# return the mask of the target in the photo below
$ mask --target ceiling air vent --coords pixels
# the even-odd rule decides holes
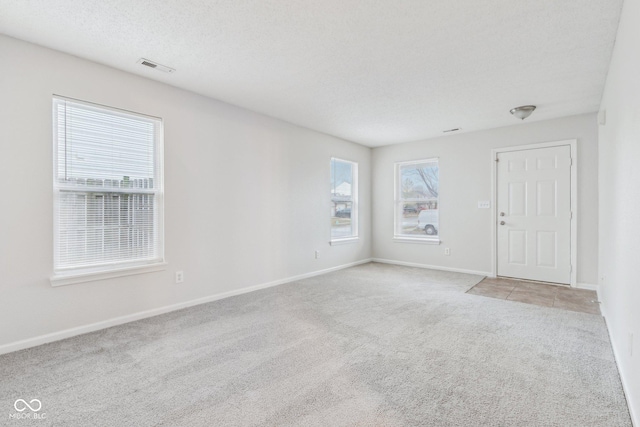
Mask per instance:
[[[175,72],[175,69],[165,66],[144,58],[140,58],[137,63],[147,67],[151,68],[167,73],[171,73]]]
[[[455,132],[460,130],[460,128],[454,128],[452,129],[444,130],[443,133]]]

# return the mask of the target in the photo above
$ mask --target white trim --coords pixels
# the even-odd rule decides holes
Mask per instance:
[[[599,295],[599,286],[594,284],[586,283],[577,283],[575,287],[579,289],[583,289],[587,290],[596,291]]]
[[[403,161],[393,163],[400,166],[412,164],[417,164],[433,162],[439,162],[439,157],[431,157],[431,158]]]
[[[479,271],[471,270],[449,267],[438,266],[415,263],[393,260],[377,258],[373,258],[371,261],[373,262],[389,264],[411,267],[430,269],[436,270],[453,272],[476,275],[483,276],[491,276],[490,272]]]
[[[73,328],[63,330],[11,343],[0,345],[0,355],[48,343],[95,331],[150,317],[210,302],[250,292],[312,277],[370,262],[373,261],[369,258],[366,259],[338,266],[303,274],[223,293],[196,299],[166,306],[143,311],[98,322]]]
[[[491,179],[492,191],[492,215],[491,224],[492,246],[491,257],[492,255],[492,276],[497,277],[497,230],[496,226],[497,218],[497,164],[496,160],[498,153],[563,146],[569,146],[572,162],[570,170],[571,176],[571,187],[570,192],[572,217],[570,221],[571,235],[570,261],[572,266],[570,280],[570,287],[577,287],[577,234],[578,204],[577,199],[578,195],[577,178],[578,157],[577,154],[577,139],[557,141],[513,146],[491,149],[492,175]]]
[[[140,265],[123,268],[82,273],[77,273],[77,270],[73,270],[75,273],[64,275],[66,274],[55,274],[49,278],[51,285],[55,287],[101,280],[140,274],[167,270],[166,269],[167,263],[165,262],[153,263],[155,264]]]
[[[53,93],[52,96],[55,100],[55,98],[91,107],[97,107],[114,111],[120,113],[120,114],[133,115],[143,118],[157,120],[162,120],[162,118],[158,116],[155,116],[131,110],[115,107],[109,105],[97,103],[57,94]]]
[[[601,315],[604,317],[606,317],[603,300],[603,293],[602,286],[598,286],[597,291],[596,289],[599,305],[600,303],[600,307]]]
[[[424,244],[437,245],[441,244],[441,240],[437,239],[429,238],[415,238],[395,236],[394,235],[393,240],[396,243],[403,243]]]
[[[613,334],[612,334],[603,309],[603,305],[601,302],[601,311],[609,337],[609,342],[610,342],[616,365],[621,382],[622,387],[624,395],[626,400],[627,406],[633,427],[640,427],[640,414],[634,413],[634,408],[631,403],[632,403],[631,397],[628,391],[630,389],[625,379],[625,375],[621,369],[620,358],[617,351],[613,341]],[[602,300],[599,298],[600,302]]]
[[[357,237],[351,237],[331,240],[330,243],[331,246],[349,244],[356,243],[359,241],[359,237],[355,236]]]

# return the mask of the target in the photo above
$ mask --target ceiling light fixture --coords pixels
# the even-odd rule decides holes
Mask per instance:
[[[524,106],[516,107],[510,110],[510,113],[514,116],[523,120],[531,115],[536,108],[536,106],[532,105],[526,105]]]

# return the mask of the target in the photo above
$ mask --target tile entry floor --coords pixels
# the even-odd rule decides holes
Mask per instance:
[[[466,293],[494,298],[521,302],[535,305],[551,307],[573,311],[601,315],[596,291],[572,288],[568,286],[547,284],[536,282],[531,282],[500,278],[486,278]]]

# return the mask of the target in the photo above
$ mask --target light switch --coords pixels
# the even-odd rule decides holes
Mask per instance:
[[[490,202],[491,201],[478,201],[478,208],[481,209],[489,209],[491,205]]]

